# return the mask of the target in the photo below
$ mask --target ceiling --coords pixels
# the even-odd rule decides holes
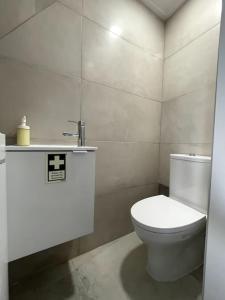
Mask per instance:
[[[165,20],[172,16],[175,11],[187,1],[188,0],[140,0],[157,15],[162,19]]]

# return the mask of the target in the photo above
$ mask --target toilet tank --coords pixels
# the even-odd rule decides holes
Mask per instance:
[[[170,154],[170,197],[187,205],[201,212],[206,214],[208,210],[208,204],[210,183],[211,171],[211,158],[207,156],[199,156],[179,154]]]

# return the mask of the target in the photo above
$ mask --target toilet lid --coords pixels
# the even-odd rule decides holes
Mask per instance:
[[[200,222],[205,222],[206,215],[201,213],[194,209],[190,208],[190,207],[168,197],[161,195],[159,196],[151,197],[140,201],[133,205],[131,209],[131,215],[134,220],[141,227],[145,229],[153,232],[166,233],[172,233],[184,231],[195,224]]]

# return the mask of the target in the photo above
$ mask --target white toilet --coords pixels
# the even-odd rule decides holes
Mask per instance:
[[[148,256],[147,271],[153,278],[159,281],[174,281],[193,271],[203,263],[205,236],[205,230],[208,205],[208,199],[210,182],[211,164],[211,158],[206,156],[198,156],[175,154],[171,154],[170,159],[170,197],[158,196],[147,198],[136,203],[131,209],[131,213],[132,221],[136,232],[140,239],[148,246]]]

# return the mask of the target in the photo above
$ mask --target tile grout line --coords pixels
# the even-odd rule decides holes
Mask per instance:
[[[120,192],[129,190],[139,188],[154,186],[157,186],[159,184],[156,180],[156,182],[151,182],[143,184],[134,185],[130,186],[125,186],[118,189],[114,191],[112,191],[108,193],[99,193],[101,194],[96,193],[96,197],[100,197],[112,195],[116,193],[120,193]]]
[[[113,87],[105,83],[103,83],[96,81],[84,78],[83,80],[89,82],[89,83],[93,83],[97,85],[100,85],[106,87],[110,89],[116,90],[121,92],[135,96],[146,100],[155,102],[160,103],[162,103],[162,101],[151,98],[135,93],[125,90],[115,87]]]
[[[87,141],[99,143],[110,143],[127,144],[144,144],[159,145],[159,142],[147,141],[132,141],[126,140],[128,141],[124,140],[125,141],[121,140],[102,140],[92,139],[91,137],[91,139],[87,137]]]
[[[174,96],[174,97],[168,99],[163,101],[162,103],[164,103],[164,104],[168,102],[175,101],[185,96],[196,93],[198,91],[204,90],[208,90],[216,87],[216,81],[206,84],[204,84],[195,89],[190,91],[191,92],[186,92],[182,94]]]
[[[47,6],[43,9],[35,13],[19,24],[12,29],[1,36],[0,37],[0,41],[18,29],[35,17],[46,10],[52,6],[53,6],[57,3],[59,2],[57,1],[54,2]]]
[[[83,79],[79,76],[74,74],[73,76],[72,74],[60,73],[58,72],[40,65],[29,63],[10,57],[6,56],[0,54],[0,60],[3,59],[20,64],[26,65],[28,67],[33,69],[33,70],[37,69],[40,72],[47,72],[52,74],[70,79],[78,79],[92,83],[102,86],[128,94],[150,101],[161,103],[162,101],[144,96],[136,93],[133,93],[129,91],[115,87],[112,86],[105,83],[98,82],[93,80],[91,80],[84,78]]]
[[[55,1],[58,3],[59,3],[67,8],[71,10],[75,13],[81,16],[91,22],[92,22],[103,29],[104,30],[114,34],[120,39],[125,41],[131,45],[138,48],[143,51],[147,53],[150,52],[150,55],[155,58],[162,59],[163,61],[164,57],[163,56],[161,57],[160,55],[156,55],[152,53],[152,49],[148,48],[146,48],[137,44],[136,44],[125,37],[117,34],[113,32],[108,28],[97,21],[86,16],[84,11],[85,5],[84,0],[82,0],[82,14],[81,14],[77,11],[76,11],[67,5],[63,3],[59,0]],[[165,23],[161,20],[164,25]]]
[[[129,91],[111,86],[107,84],[94,81],[86,79],[83,73],[84,72],[83,67],[83,49],[81,52],[81,77],[71,74],[65,74],[57,72],[43,66],[40,66],[36,64],[30,64],[23,61],[21,61],[5,56],[5,58],[9,59],[26,64],[26,65],[42,70],[42,69],[58,75],[60,76],[64,76],[68,78],[81,78],[81,81],[84,80],[98,84],[107,87],[123,92],[140,97],[141,98],[161,103],[161,101],[157,99],[151,98],[135,93],[133,93]],[[83,48],[83,26],[84,18],[94,23],[105,30],[109,32],[112,32],[97,22],[94,22],[96,21],[90,19],[84,15],[84,1],[82,0],[82,11],[83,9],[82,15],[81,15],[70,7],[69,7],[63,3],[59,0],[58,0],[39,12],[33,15],[15,28],[7,34],[7,35],[21,26],[37,15],[45,10],[51,6],[58,4],[59,4],[69,9],[82,17],[82,37],[81,48]],[[120,38],[126,41],[132,45],[133,46],[143,50],[144,52],[148,53],[152,56],[157,58],[163,61],[163,57],[156,56],[149,52],[151,51],[134,44],[128,40],[127,40],[122,37],[118,36]]]
[[[82,13],[81,13],[77,10],[76,10],[73,8],[72,8],[68,5],[64,3],[60,0],[56,0],[55,4],[56,3],[57,3],[72,11],[73,13],[78,15],[82,17],[83,15],[83,5],[82,8]]]
[[[129,40],[124,37],[113,32],[109,29],[103,25],[92,19],[84,15],[84,18],[88,20],[88,21],[93,23],[104,30],[105,31],[109,32],[117,36],[119,39],[124,41],[128,43],[132,46],[139,49],[140,50],[141,50],[146,53],[148,53],[154,58],[156,58],[160,60],[164,60],[162,59],[164,58],[157,55],[154,55],[154,54],[150,52],[153,51],[147,48],[145,48],[133,43]]]
[[[79,15],[91,22],[102,28],[104,30],[114,34],[120,39],[125,41],[131,45],[138,48],[144,52],[149,53],[152,57],[163,60],[164,58],[163,56],[157,55],[152,53],[153,50],[149,48],[146,48],[137,44],[136,44],[125,37],[117,34],[113,32],[108,28],[97,21],[85,15],[84,8],[85,8],[85,4],[84,1],[86,0],[82,0],[82,13],[78,12],[59,0],[55,1],[68,9],[73,11],[74,13]],[[161,20],[164,25],[165,23]]]
[[[81,79],[81,77],[77,75],[73,74],[65,73],[60,73],[42,65],[40,65],[32,63],[28,63],[24,61],[20,60],[16,58],[11,57],[0,54],[0,60],[6,60],[10,62],[13,62],[19,65],[19,64],[24,65],[35,70],[35,69],[40,72],[44,72],[53,74],[59,76],[67,78],[72,80],[73,79]]]
[[[161,142],[161,144],[168,145],[210,145],[213,143],[211,142]]]
[[[187,43],[180,48],[176,50],[176,51],[171,54],[167,56],[164,56],[165,61],[166,60],[169,59],[173,56],[177,54],[177,53],[181,51],[196,41],[208,33],[212,30],[216,28],[221,23],[220,21],[214,25],[207,30],[203,32]]]
[[[163,59],[163,64],[162,69],[163,67],[162,76],[162,95],[161,108],[160,123],[160,127],[159,144],[159,156],[158,173],[158,184],[160,181],[160,176],[161,156],[161,146],[162,128],[163,113],[164,97],[164,87],[165,75],[164,77],[165,71],[165,59],[166,35],[166,22],[164,25],[164,42]]]
[[[84,91],[84,78],[83,74],[84,70],[84,63],[83,59],[84,51],[84,18],[82,14],[81,19],[81,87],[80,104],[80,120],[82,120],[83,111],[83,107]],[[82,0],[82,13],[83,15],[84,4],[84,0]]]

